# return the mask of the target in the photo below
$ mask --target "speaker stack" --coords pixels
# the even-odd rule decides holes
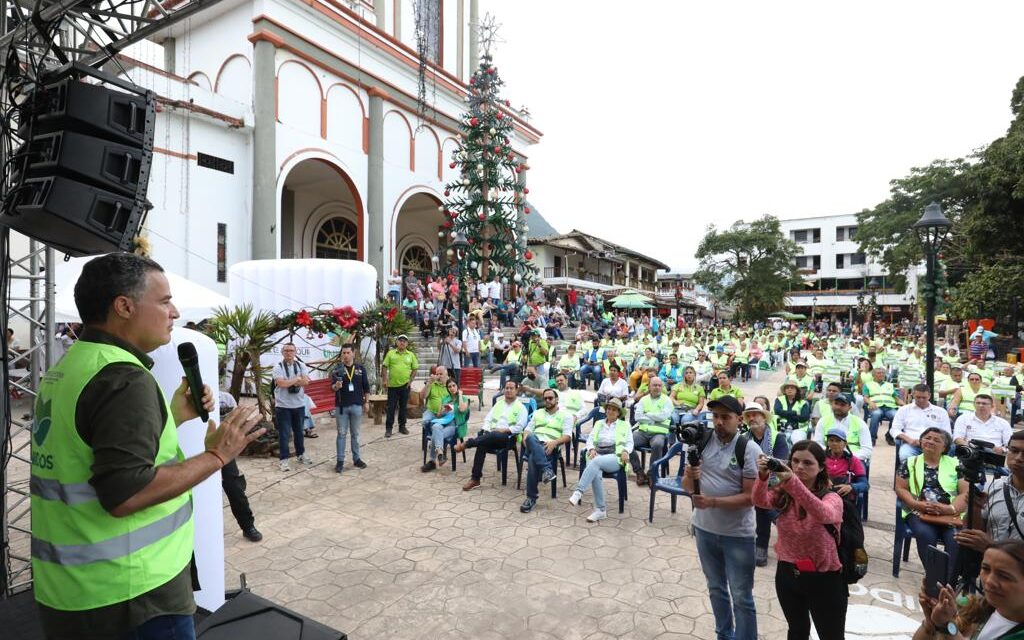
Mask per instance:
[[[120,250],[131,251],[139,229],[150,206],[146,197],[152,158],[155,122],[155,101],[152,92],[136,95],[66,75],[35,89],[20,106],[18,136],[25,142],[8,161],[6,170],[11,171],[10,188],[0,223],[72,256],[90,255]]]
[[[310,619],[245,590],[228,593],[229,599],[223,606],[204,619],[197,627],[197,639],[205,640],[347,640],[347,635]]]

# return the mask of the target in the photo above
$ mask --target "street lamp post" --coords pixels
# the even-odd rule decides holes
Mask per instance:
[[[912,314],[912,320],[916,325],[917,319],[917,313],[916,298],[912,293],[909,299],[909,303]]]
[[[930,392],[934,394],[934,322],[936,298],[935,283],[936,258],[952,225],[950,221],[942,212],[940,205],[934,202],[925,207],[922,217],[912,226],[920,239],[926,258],[926,276],[928,284],[926,295],[926,379]]]
[[[811,321],[814,322],[816,318],[816,304],[818,299],[816,295],[814,295],[811,300],[812,304],[812,314]]]
[[[875,310],[877,307],[877,290],[880,288],[880,284],[876,277],[872,277],[867,285],[868,289],[871,291],[869,315],[869,335],[873,340],[875,336],[874,323]]]
[[[463,263],[467,254],[467,249],[469,244],[464,234],[460,233],[456,234],[452,242],[452,246],[456,263],[458,287],[458,323],[459,339],[462,339],[464,324],[464,302],[465,290],[463,279]]]

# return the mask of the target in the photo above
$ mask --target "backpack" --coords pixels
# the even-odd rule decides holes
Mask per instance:
[[[838,555],[842,566],[841,570],[847,584],[855,584],[867,574],[868,557],[864,547],[864,532],[857,505],[855,501],[841,498],[843,506],[843,519],[839,531],[832,523],[823,525],[836,542]]]

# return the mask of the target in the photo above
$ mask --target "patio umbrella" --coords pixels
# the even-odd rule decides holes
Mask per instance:
[[[623,309],[652,309],[654,305],[650,298],[639,292],[631,289],[627,289],[623,293],[612,298],[610,301],[614,308]]]

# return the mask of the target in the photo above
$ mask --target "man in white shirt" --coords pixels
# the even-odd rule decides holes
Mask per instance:
[[[461,452],[468,448],[476,448],[470,480],[463,486],[463,491],[469,491],[479,486],[487,453],[499,450],[511,446],[517,434],[522,432],[526,425],[528,410],[518,399],[519,385],[515,380],[508,380],[503,387],[503,396],[497,400],[488,413],[481,427],[482,432],[477,436],[456,444],[454,451]]]
[[[496,305],[500,302],[502,287],[498,276],[495,276],[493,280],[488,283],[487,297],[491,299],[492,303]]]
[[[915,385],[912,389],[912,398],[913,402],[906,404],[898,409],[893,419],[889,433],[895,441],[900,441],[898,457],[901,462],[912,456],[920,454],[919,438],[925,429],[934,427],[951,434],[951,429],[948,414],[941,408],[931,403],[931,393],[929,388],[925,383]]]
[[[1001,455],[1006,455],[1006,447],[1013,432],[1008,422],[993,413],[994,402],[992,396],[980,393],[975,396],[975,411],[961,414],[956,421],[953,432],[955,444],[965,446],[970,444],[970,440],[977,439],[985,441],[994,445],[994,452]]]
[[[470,318],[465,329],[463,330],[462,339],[464,350],[468,361],[467,365],[477,368],[480,367],[480,345],[481,335],[476,318]]]
[[[485,280],[481,279],[476,285],[476,294],[478,299],[482,302],[490,296],[488,296],[489,290],[489,285]]]

